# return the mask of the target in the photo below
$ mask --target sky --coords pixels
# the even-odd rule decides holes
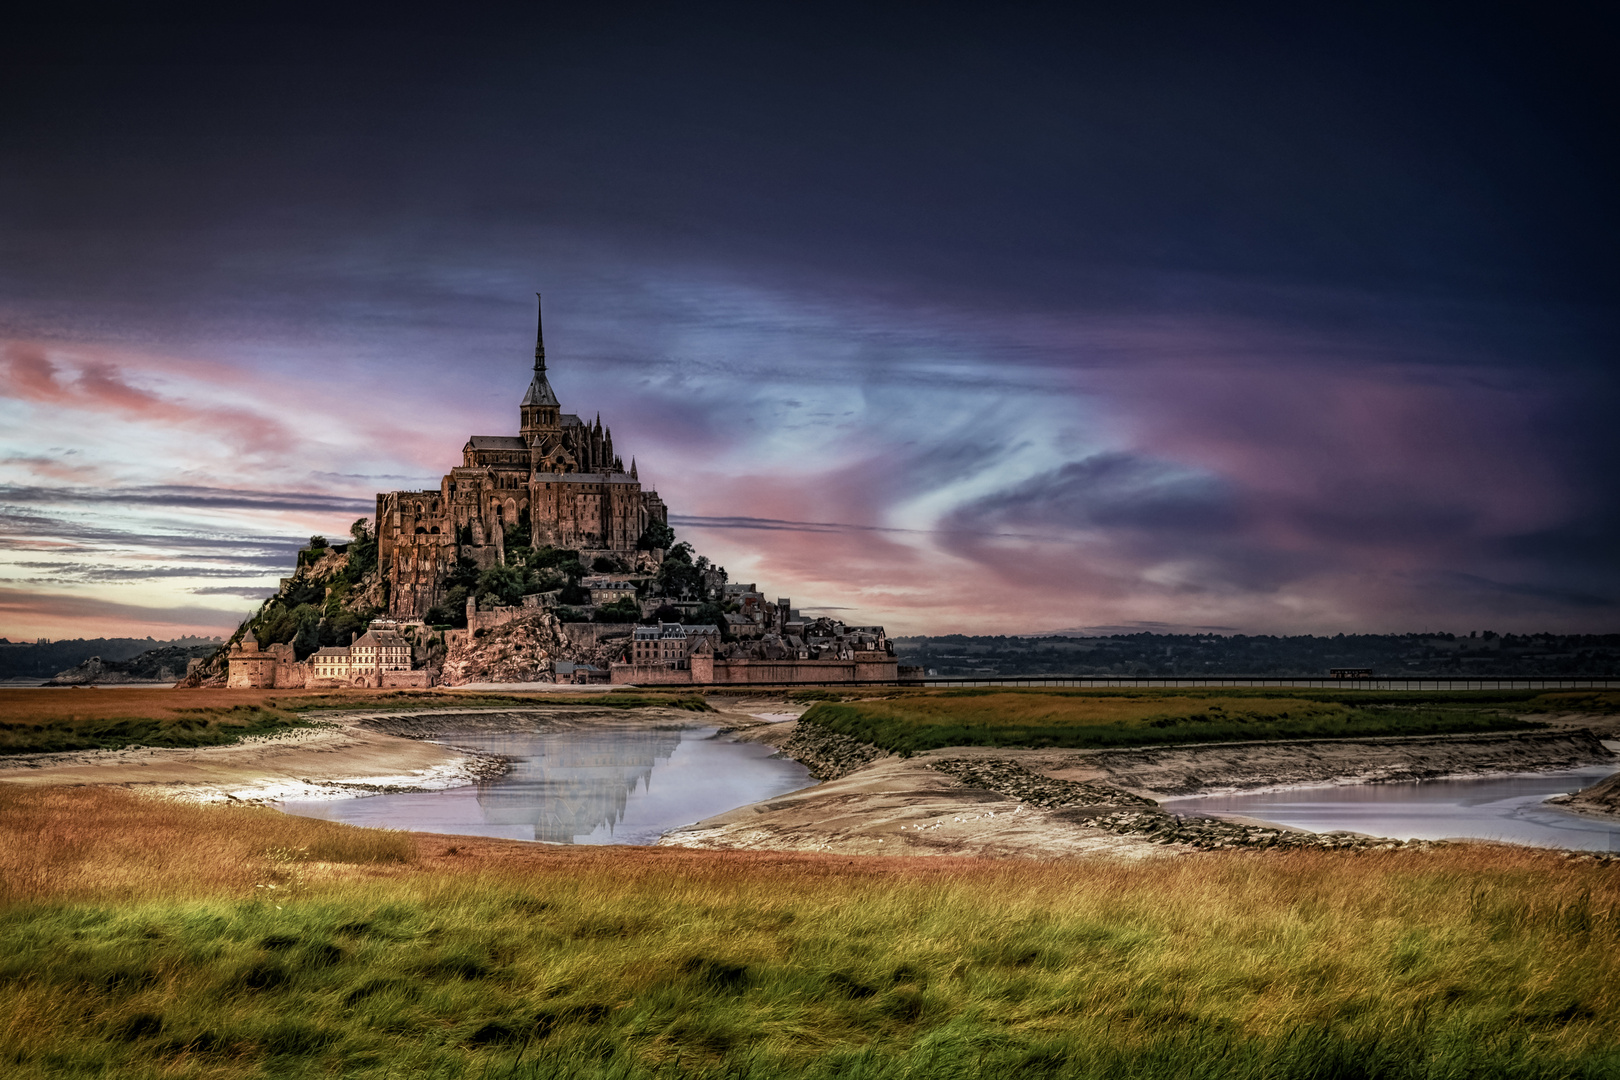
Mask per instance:
[[[802,610],[912,633],[1614,632],[1620,625],[1620,377],[1616,370],[1616,126],[1609,75],[1617,35],[1596,6],[1561,5],[592,5],[407,9],[141,5],[121,14],[26,3],[0,39],[0,636],[17,639],[226,633],[286,576],[311,533],[341,537],[385,489],[436,487],[470,434],[514,434],[532,359],[535,292],[544,293],[549,374],[566,410],[604,421],[697,551]]]

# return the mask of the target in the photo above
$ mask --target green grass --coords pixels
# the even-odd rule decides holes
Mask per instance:
[[[399,691],[364,694],[344,694],[301,696],[280,701],[271,698],[266,704],[305,712],[346,711],[377,709],[405,712],[419,710],[454,708],[531,708],[586,706],[617,708],[663,707],[696,712],[714,711],[700,692],[648,693],[637,690],[616,690],[599,693],[557,693],[511,694],[447,691]]]
[[[178,807],[102,790],[0,791],[0,1072],[27,1080],[46,1077],[913,1077],[1610,1077],[1620,1074],[1620,865],[1569,862],[1550,853],[1465,845],[1420,852],[1203,856],[1143,863],[991,861],[706,853],[661,849],[566,849],[378,833],[251,809]]]
[[[1538,699],[1552,695],[1486,692],[1359,694],[1355,692],[1232,689],[1081,690],[979,688],[914,693],[840,702],[818,701],[801,720],[893,751],[906,754],[950,746],[1103,748],[1228,741],[1433,735],[1530,730],[1539,726],[1514,714],[1571,710]]]
[[[701,694],[610,691],[566,696],[409,691],[319,694],[213,688],[194,690],[160,690],[110,688],[91,690],[38,689],[9,692],[0,703],[0,756],[130,747],[178,748],[225,745],[247,737],[312,726],[326,712],[367,710],[407,711],[452,708],[535,708],[593,706],[613,708],[663,707],[696,712],[712,711]]]
[[[312,726],[308,720],[280,710],[251,705],[226,708],[176,709],[172,715],[108,717],[59,717],[34,721],[18,720],[0,722],[0,755],[124,748],[130,746],[155,747],[195,747],[231,744],[243,738]]]

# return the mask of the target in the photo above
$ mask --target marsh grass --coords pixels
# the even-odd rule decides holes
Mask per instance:
[[[310,726],[309,722],[294,714],[252,705],[240,705],[228,708],[199,708],[182,710],[178,715],[105,717],[72,715],[37,721],[0,721],[0,755],[122,748],[133,746],[166,748],[226,745],[251,736],[265,735]]]
[[[616,708],[663,707],[695,712],[712,711],[701,694],[607,691],[597,694],[571,694],[563,699],[553,694],[488,694],[454,691],[344,691],[166,690],[105,688],[90,690],[41,689],[8,691],[0,696],[0,755],[124,748],[130,746],[166,748],[226,745],[245,738],[311,726],[320,716],[337,711],[372,710],[404,711],[447,708],[542,708],[550,706],[592,706]]]
[[[1613,865],[1573,864],[1552,854],[1471,845],[1420,852],[1207,856],[1138,864],[876,859],[644,849],[572,849],[417,836],[415,861],[334,839],[361,831],[259,811],[173,807],[110,791],[3,792],[4,873],[33,883],[0,901],[0,1069],[18,1077],[411,1076],[1297,1077],[1616,1076],[1620,1055],[1620,879]],[[277,855],[321,840],[334,844],[293,889],[259,888],[286,868]]]
[[[1513,714],[1521,712],[1575,711],[1567,705],[1542,702],[1537,694],[1403,693],[1361,695],[1357,692],[1226,690],[1135,690],[987,689],[978,688],[896,694],[835,702],[820,699],[801,719],[901,754],[962,745],[1084,748],[1247,740],[1434,735],[1534,729],[1537,725]]]

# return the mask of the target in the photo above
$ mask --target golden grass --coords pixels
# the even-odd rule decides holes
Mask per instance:
[[[1607,1076],[1620,1065],[1620,868],[1521,849],[1466,844],[1423,852],[1210,855],[1138,864],[1105,861],[1049,863],[540,846],[465,838],[379,834],[257,810],[174,806],[112,790],[0,791],[0,1017],[0,1061],[21,1077],[100,1072],[125,1076],[839,1075],[896,1076]]]
[[[413,834],[356,828],[286,815],[260,807],[203,807],[178,803],[108,787],[42,787],[0,786],[0,906],[34,902],[147,900],[172,897],[245,896],[291,865],[327,863],[391,866],[415,862],[417,839]]]

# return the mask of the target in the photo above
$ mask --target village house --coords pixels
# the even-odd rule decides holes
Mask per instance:
[[[366,633],[346,647],[322,647],[303,661],[298,661],[291,643],[274,644],[262,649],[250,630],[229,650],[227,686],[246,688],[336,687],[404,688],[430,686],[426,670],[413,670],[412,647],[393,620],[375,620]]]
[[[580,585],[590,591],[590,604],[598,606],[612,603],[625,599],[634,600],[637,596],[637,584],[635,580],[603,576],[581,578]]]
[[[696,627],[673,623],[636,627],[626,658],[609,666],[612,683],[647,685],[694,685],[891,682],[921,674],[912,670],[902,672],[882,626],[847,627],[832,619],[801,620],[784,618],[795,613],[789,600],[781,599],[775,607],[779,626],[800,631],[792,634],[769,630],[750,640],[722,641],[718,626]]]

